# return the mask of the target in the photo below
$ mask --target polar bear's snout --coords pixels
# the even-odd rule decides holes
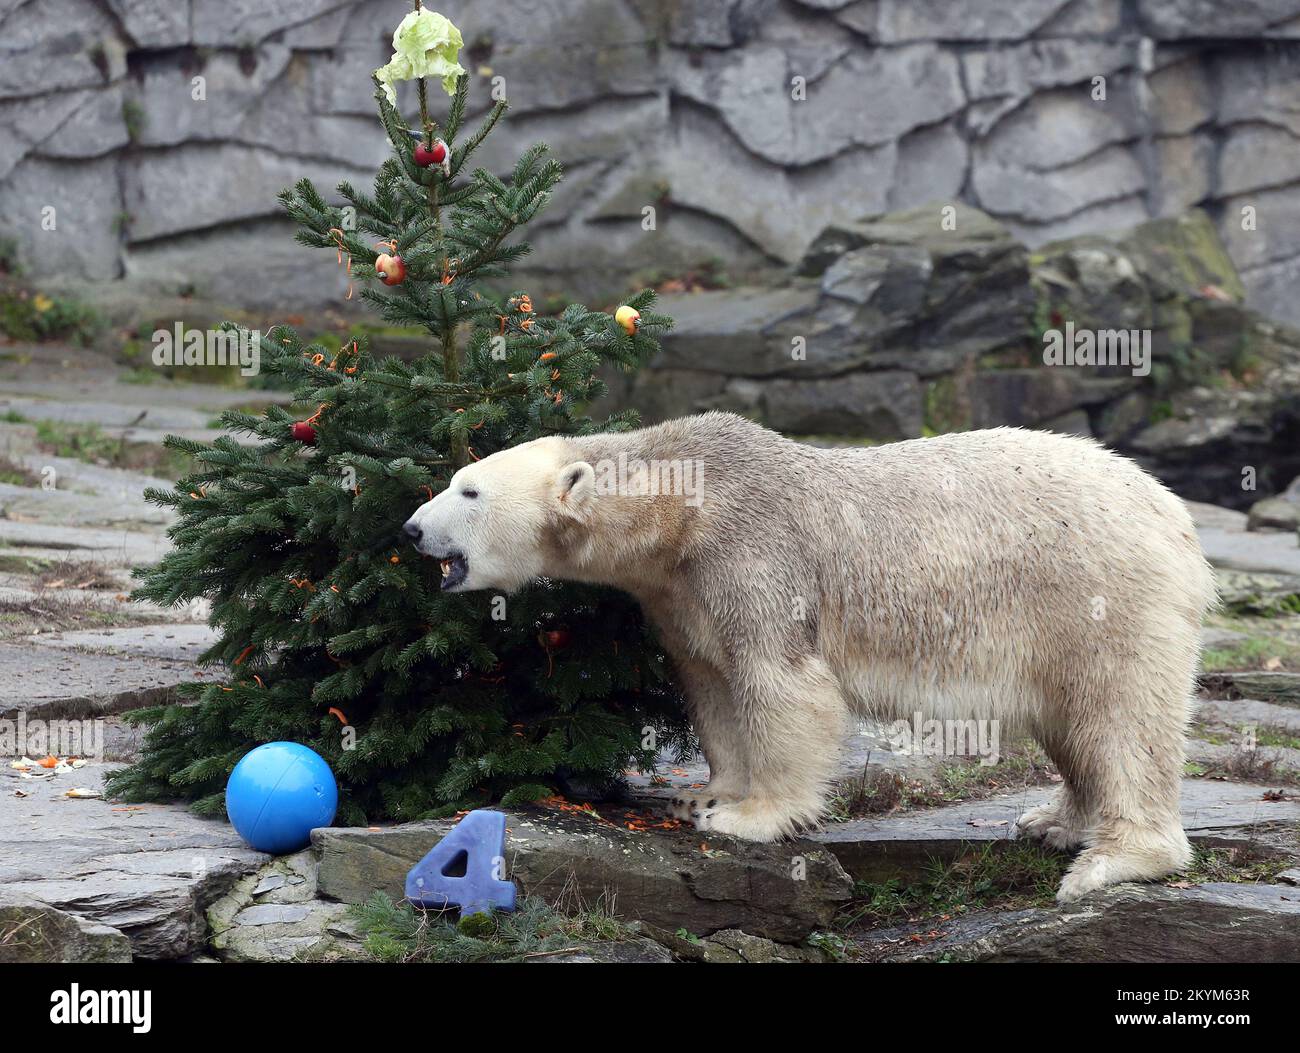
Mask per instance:
[[[431,512],[436,516],[435,502],[431,501],[420,507],[402,527],[402,533],[421,554],[438,560],[441,571],[441,590],[452,591],[465,583],[469,573],[469,561],[467,555],[442,532],[436,529],[436,525],[429,522]]]

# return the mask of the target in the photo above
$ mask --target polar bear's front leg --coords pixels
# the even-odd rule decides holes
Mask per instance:
[[[848,711],[838,684],[821,659],[805,658],[788,661],[768,659],[750,662],[737,669],[732,687],[745,735],[749,777],[746,795],[741,800],[711,800],[690,817],[698,828],[758,841],[772,841],[818,822],[823,811],[826,792],[834,772]]]
[[[725,678],[719,670],[698,659],[680,659],[675,664],[678,678],[685,692],[689,716],[710,769],[710,780],[704,788],[677,793],[670,801],[669,813],[677,818],[694,822],[703,810],[715,808],[719,803],[737,800],[745,796],[748,786],[747,758],[745,754],[743,730],[740,725],[740,716]]]

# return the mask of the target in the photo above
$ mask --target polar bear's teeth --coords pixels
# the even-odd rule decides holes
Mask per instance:
[[[442,574],[445,577],[450,575],[452,565],[449,559],[440,562]]]

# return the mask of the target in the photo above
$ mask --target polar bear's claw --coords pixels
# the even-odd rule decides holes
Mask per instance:
[[[790,835],[800,828],[817,825],[818,809],[815,805],[803,810],[779,806],[767,800],[752,797],[736,800],[718,798],[695,799],[695,806],[686,817],[699,831],[711,831],[753,841],[771,842]]]
[[[1069,822],[1068,810],[1061,808],[1056,801],[1030,810],[1020,817],[1016,824],[1021,837],[1044,841],[1047,846],[1063,851],[1073,851],[1085,843],[1084,833]]]
[[[712,795],[708,795],[707,790],[691,796],[675,796],[670,799],[668,811],[671,816],[680,820],[694,822],[719,805],[719,797]]]

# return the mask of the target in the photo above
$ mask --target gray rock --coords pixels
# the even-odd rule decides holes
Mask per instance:
[[[1257,573],[1284,575],[1290,577],[1300,577],[1300,548],[1293,534],[1249,534],[1225,531],[1214,528],[1204,528],[1198,532],[1207,557],[1215,566]]]
[[[1127,884],[1104,890],[1058,910],[1025,910],[1006,913],[986,912],[876,930],[860,937],[860,949],[870,958],[881,961],[1242,963],[1292,960],[1300,947],[1300,900],[1291,886],[1217,883],[1181,889],[1152,885]]]
[[[15,395],[0,399],[0,409],[21,415],[25,419],[99,426],[108,429],[144,425],[165,430],[203,427],[212,415],[210,411],[201,411],[190,407],[158,404],[163,390],[152,390],[151,385],[135,392],[136,402],[73,398],[74,392],[65,391],[62,398],[28,398]],[[155,485],[159,480],[151,480],[150,485]]]
[[[1271,616],[1295,607],[1296,597],[1300,595],[1300,576],[1255,573],[1221,568],[1215,568],[1221,602],[1227,608],[1241,614]]]
[[[1240,511],[1208,503],[1185,499],[1185,504],[1192,516],[1194,524],[1199,529],[1208,527],[1228,532],[1244,532],[1247,528],[1248,516]]]
[[[1039,426],[1044,430],[1055,432],[1060,434],[1071,435],[1088,438],[1093,438],[1093,430],[1087,413],[1082,410],[1072,410],[1051,419],[1043,421]]]
[[[850,881],[829,851],[806,841],[761,845],[688,833],[634,833],[616,825],[533,813],[509,816],[506,852],[511,876],[522,892],[554,902],[562,892],[588,902],[610,896],[622,918],[647,921],[670,932],[682,927],[701,936],[729,927],[789,943],[830,922],[837,905],[849,897]],[[313,844],[320,856],[319,887],[323,895],[348,903],[364,902],[377,888],[400,899],[406,874],[450,828],[450,822],[428,822],[377,830],[324,828],[313,832]]]
[[[190,6],[173,3],[168,0],[108,0],[108,5],[119,19],[134,44],[143,47],[176,47],[190,42]]]
[[[645,933],[678,960],[715,964],[820,962],[825,960],[821,953],[812,948],[780,943],[733,929],[721,930],[703,939],[695,934],[683,935],[678,932],[670,932],[645,923],[633,923],[634,929]]]
[[[157,562],[169,547],[165,534],[139,530],[78,528],[0,519],[0,553],[60,560],[71,557],[80,560],[96,560],[119,565],[124,564],[129,566]]]
[[[979,428],[1007,425],[1016,426],[1038,425],[1080,409],[1104,404],[1134,386],[1135,381],[1121,378],[1100,378],[1085,370],[1032,368],[987,370],[976,373],[970,385],[973,426]]]
[[[33,898],[0,888],[0,964],[65,963],[129,963],[132,959],[130,942],[124,934],[110,926],[89,920],[56,908]]]
[[[23,4],[11,12],[5,12],[3,37],[0,46],[0,99],[34,96],[46,92],[102,85],[107,72],[109,80],[119,78],[124,71],[124,50],[117,39],[109,15],[95,7],[76,5],[73,18],[64,7],[51,10],[47,4],[38,10],[35,5]]]
[[[1131,152],[1117,144],[1103,148],[1073,163],[1042,171],[1022,167],[1017,163],[1009,163],[987,148],[976,148],[972,169],[972,185],[980,207],[996,215],[1012,217],[1034,224],[1057,224],[1094,206],[1141,193],[1147,183],[1141,165]],[[1091,221],[1086,228],[1095,230],[1098,225]]]
[[[276,197],[280,189],[306,176],[328,191],[344,179],[364,186],[370,172],[331,161],[304,166],[301,160],[239,144],[188,144],[169,151],[139,153],[122,166],[123,203],[132,216],[131,238],[145,241],[245,219],[274,215],[278,211]],[[176,193],[178,185],[190,188],[184,198]],[[239,172],[239,179],[230,178],[233,172]]]
[[[269,858],[244,846],[229,824],[198,818],[181,806],[156,804],[120,807],[105,799],[71,800],[65,793],[74,786],[100,790],[106,765],[93,763],[75,772],[43,780],[22,780],[8,766],[0,770],[0,890],[40,900],[59,909],[120,930],[129,940],[136,959],[182,959],[204,948],[207,937],[204,909],[241,877],[254,871]],[[19,787],[27,794],[21,798],[12,792]]]
[[[1182,889],[1125,885],[1098,893],[1061,912],[1057,924],[1032,930],[983,959],[993,961],[1064,961],[1239,963],[1294,960],[1300,949],[1300,898],[1286,886],[1217,883]]]
[[[1137,0],[1137,15],[1144,31],[1157,39],[1168,40],[1215,37],[1255,39],[1260,34],[1287,37],[1300,36],[1300,4],[1293,0],[1255,0],[1243,4],[1219,5],[1209,0]]]
[[[1045,174],[1078,163],[1108,147],[1125,143],[1140,132],[1140,119],[1121,78],[1112,78],[1108,86],[1108,97],[1104,103],[1093,101],[1085,86],[1036,92],[1027,103],[1005,118],[982,141],[975,155],[980,160]]]
[[[195,5],[191,19],[192,43],[220,47],[257,44],[273,34],[339,6],[339,0],[307,0],[291,3],[280,0],[265,2],[261,0],[229,0],[219,8],[206,5]],[[390,22],[386,20],[376,21],[380,26],[395,26],[400,19],[400,13]],[[376,20],[382,19],[379,11],[375,11]]]
[[[179,662],[193,662],[208,648],[217,642],[218,634],[206,624],[178,623],[103,630],[69,631],[29,638],[28,642],[41,646],[101,654],[162,659]]]
[[[233,139],[248,141],[261,138],[247,134],[246,125],[272,101],[295,88],[294,80],[284,76],[292,55],[284,45],[265,44],[251,51],[216,51],[200,64],[151,64],[144,67],[134,101],[140,113],[139,143],[145,146],[172,146],[192,141]],[[282,99],[283,107],[291,112],[299,108],[295,99]],[[202,77],[202,97],[195,98],[194,78]],[[277,144],[286,151],[293,149],[293,143]],[[296,114],[298,125],[311,124]]]
[[[1225,124],[1257,121],[1289,129],[1293,134],[1300,135],[1300,83],[1294,75],[1294,59],[1284,48],[1276,52],[1248,48],[1226,53],[1214,69],[1220,80],[1215,99],[1217,117]]]
[[[1300,177],[1300,162],[1295,155],[1295,134],[1286,129],[1252,125],[1232,128],[1221,145],[1217,167],[1217,187],[1223,195],[1247,194],[1254,191],[1292,184]]]
[[[920,880],[937,861],[954,861],[976,845],[1005,846],[1016,838],[1015,822],[1022,813],[1051,799],[1055,787],[1033,787],[1013,796],[963,802],[934,809],[826,825],[810,837],[832,851],[855,881]],[[1184,779],[1181,794],[1182,821],[1190,839],[1215,844],[1255,841],[1262,829],[1287,828],[1300,821],[1300,800],[1265,801],[1262,787],[1252,784]]]
[[[99,157],[126,146],[131,140],[124,114],[125,97],[121,85],[113,85],[104,90],[86,95],[78,107],[59,125],[57,133],[49,136],[39,144],[40,153],[45,157],[71,159],[82,163],[88,158]]]
[[[1254,531],[1283,531],[1294,533],[1300,525],[1300,477],[1296,477],[1282,493],[1255,503],[1250,510],[1248,520],[1248,529]]]
[[[792,358],[793,337],[803,335],[813,346],[808,357],[816,358],[813,311],[819,299],[816,287],[807,283],[777,289],[743,288],[665,296],[659,307],[674,315],[674,329],[664,342],[664,351],[653,367],[754,376],[799,371],[803,366]]]
[[[1277,671],[1235,671],[1204,674],[1202,678],[1207,687],[1219,697],[1254,699],[1289,706],[1300,706],[1300,673]]]
[[[1300,732],[1300,707],[1283,705],[1246,698],[1239,698],[1234,700],[1218,699],[1203,700],[1197,703],[1196,715],[1198,720],[1207,724],[1229,727],[1235,729],[1250,725],[1279,728],[1292,732]]]
[[[811,75],[792,61],[782,46],[759,43],[728,54],[724,60],[707,63],[701,76],[680,75],[679,86],[688,96],[712,105],[745,147],[756,156],[776,159],[797,158],[800,165],[828,159],[853,146],[878,146],[957,112],[965,102],[956,57],[929,44],[851,53],[808,86],[806,100],[792,98],[791,77]],[[869,107],[860,105],[858,92],[863,83],[878,84],[880,93]]]
[[[81,720],[174,700],[176,685],[195,680],[195,668],[188,662],[140,656],[132,653],[81,653],[62,646],[45,647],[43,635],[36,642],[0,644],[0,683],[6,686],[0,702],[0,716],[12,718],[21,710],[30,718]],[[128,637],[140,630],[125,630]]]
[[[0,191],[13,215],[26,218],[11,225],[8,232],[16,243],[19,259],[38,273],[101,281],[120,277],[120,239],[113,224],[123,211],[123,201],[117,178],[117,163],[109,157],[85,161],[53,160],[40,157],[29,157],[19,162],[0,184]],[[46,208],[54,209],[55,230],[42,229],[41,221]]]
[[[845,377],[808,380],[776,379],[762,385],[760,389],[742,389],[739,382],[732,382],[719,403],[720,407],[749,411],[772,428],[793,433],[842,434],[878,439],[916,438],[922,434],[922,400],[920,387],[914,375],[907,372],[848,373]],[[734,404],[727,398],[735,392]]]
[[[885,44],[917,40],[1021,40],[1043,29],[1058,15],[1064,5],[1058,0],[1023,0],[1017,4],[981,9],[978,17],[973,18],[969,9],[935,0],[880,0],[865,9],[875,11],[874,23],[865,23],[857,19],[857,27],[867,31],[866,26],[871,25],[871,35]]]

